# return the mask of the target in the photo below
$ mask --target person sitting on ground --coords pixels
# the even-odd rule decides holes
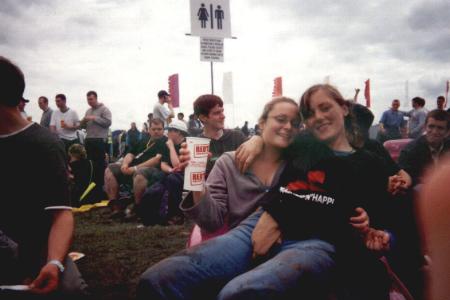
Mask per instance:
[[[1,84],[0,95],[0,157],[2,157],[2,179],[0,183],[1,196],[0,200],[2,207],[0,211],[0,231],[17,246],[17,268],[8,269],[7,278],[2,278],[0,285],[23,284],[27,285],[31,294],[38,294],[42,297],[59,297],[63,299],[76,296],[80,298],[87,293],[87,287],[74,263],[67,255],[73,236],[74,222],[70,200],[65,152],[62,143],[46,129],[37,124],[23,119],[17,106],[22,98],[25,87],[25,80],[22,71],[6,58],[0,56],[0,80]],[[3,290],[0,290],[0,298],[4,298]],[[26,294],[23,298],[30,299],[31,295]],[[29,178],[24,186],[25,175]],[[2,272],[5,266],[1,265]]]
[[[224,113],[223,102],[221,98],[215,95],[206,94],[201,96],[196,99],[193,105],[194,107],[194,112],[203,125],[203,130],[199,137],[210,138],[210,147],[211,157],[208,162],[206,174],[209,174],[215,162],[223,153],[236,150],[246,139],[240,130],[233,130],[225,129],[225,117]]]
[[[181,204],[181,209],[205,230],[210,232],[222,227],[224,223],[228,223],[229,228],[236,228],[224,235],[201,244],[196,247],[182,251],[162,261],[148,269],[141,277],[137,292],[138,299],[171,299],[175,296],[180,299],[202,299],[211,298],[228,299],[223,297],[227,282],[241,273],[251,270],[254,264],[250,261],[252,251],[249,227],[254,226],[260,214],[246,218],[257,209],[265,193],[278,182],[280,174],[286,165],[281,152],[290,144],[297,132],[300,121],[298,113],[298,106],[292,99],[282,97],[271,100],[265,107],[259,121],[264,146],[251,165],[250,172],[243,174],[236,167],[234,152],[227,152],[217,160],[206,182],[205,190],[194,193]],[[268,267],[282,266],[280,273],[293,269],[289,263],[283,265],[274,260]],[[188,160],[190,153],[186,150],[181,150],[183,161]],[[262,280],[263,285],[271,286],[266,280]],[[223,253],[222,257],[216,254]],[[195,258],[202,257],[201,261]]]
[[[450,142],[449,138],[450,126],[450,120],[449,113],[445,111],[436,109],[427,114],[425,122],[425,135],[422,136],[406,145],[402,150],[399,157],[399,166],[411,175],[413,184],[414,186],[422,183],[422,177],[427,169],[439,164],[442,157],[450,152]]]
[[[264,207],[266,211],[261,217],[253,232],[252,239],[255,256],[271,255],[281,247],[275,242],[282,237],[282,246],[285,241],[294,240],[315,241],[315,249],[301,249],[297,256],[305,256],[308,260],[298,265],[314,278],[323,280],[303,282],[306,278],[292,274],[292,281],[298,283],[290,288],[309,296],[332,290],[332,283],[337,283],[337,294],[344,293],[366,299],[387,299],[388,284],[386,271],[382,263],[373,256],[354,235],[346,220],[356,206],[360,206],[369,212],[371,227],[361,228],[360,233],[368,250],[386,250],[390,248],[391,233],[374,228],[384,228],[392,222],[384,216],[391,210],[386,193],[388,186],[388,172],[381,159],[374,154],[361,149],[363,142],[346,101],[342,97],[338,90],[329,85],[316,85],[309,88],[302,96],[300,105],[301,113],[306,123],[307,133],[302,137],[308,137],[308,131],[312,134],[313,140],[297,139],[289,149],[289,164],[281,176],[280,183],[266,194]],[[257,294],[262,288],[257,279],[268,274],[269,270],[264,270],[262,266],[252,274],[242,274],[227,285],[229,293],[236,295]],[[275,284],[267,293],[281,297],[286,290],[280,285]],[[365,273],[379,279],[367,282]],[[329,277],[336,272],[338,281],[331,281]],[[329,150],[318,157],[319,152],[325,151],[324,146]],[[298,279],[302,279],[303,284],[299,286]]]
[[[78,144],[74,144],[69,147],[68,153],[69,157],[69,163],[71,174],[73,185],[72,183],[71,195],[72,207],[78,207],[83,204],[91,203],[96,202],[96,200],[92,193],[87,194],[82,200],[81,197],[84,193],[91,183],[95,182],[97,184],[94,180],[95,176],[95,169],[93,165],[92,161],[87,159],[87,153],[83,145]]]
[[[393,160],[389,153],[379,141],[369,138],[369,130],[372,125],[374,119],[374,115],[366,106],[348,101],[349,105],[354,116],[360,132],[362,136],[363,145],[362,148],[377,155],[382,158],[388,168],[388,172],[392,177],[390,182],[389,191],[394,194],[404,191],[411,187],[412,180],[409,174],[404,170],[399,168],[398,164]]]
[[[167,138],[163,135],[164,129],[162,120],[156,118],[151,121],[149,132],[151,138],[145,148],[138,152],[126,154],[124,158],[115,163],[109,164],[105,172],[105,189],[113,211],[112,217],[123,217],[125,208],[129,203],[119,200],[119,184],[125,184],[132,185],[134,191],[135,199],[140,199],[145,189],[146,185],[142,187],[139,184],[135,186],[134,181],[137,175],[141,175],[147,181],[156,181],[161,179],[160,169],[154,167],[160,166],[160,161],[163,154],[167,149],[166,144]]]
[[[161,170],[166,175],[159,181],[148,187],[148,182],[141,175],[137,175],[135,181],[135,185],[140,184],[146,189],[143,195],[135,198],[137,207],[137,211],[144,225],[161,224],[175,224],[179,225],[183,223],[184,218],[182,213],[178,207],[181,201],[183,188],[184,178],[183,174],[179,169],[180,162],[178,157],[180,148],[185,139],[188,134],[187,126],[183,121],[177,120],[173,120],[168,126],[168,131],[167,150],[161,158]],[[164,197],[167,191],[167,198]],[[163,213],[160,212],[162,206]]]

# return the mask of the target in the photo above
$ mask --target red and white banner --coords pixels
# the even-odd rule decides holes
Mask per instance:
[[[370,79],[367,79],[365,82],[365,87],[364,94],[366,101],[366,107],[370,108],[371,104],[371,100],[370,87]]]
[[[179,79],[178,74],[174,74],[168,77],[169,84],[169,93],[171,97],[173,107],[175,108],[180,106],[179,91]]]
[[[282,96],[283,92],[282,91],[282,77],[276,77],[274,80],[274,84],[273,88],[272,97],[277,97]]]

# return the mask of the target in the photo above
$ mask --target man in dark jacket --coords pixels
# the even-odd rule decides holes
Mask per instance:
[[[411,175],[414,185],[422,183],[422,178],[427,169],[439,164],[440,158],[450,151],[450,141],[448,137],[450,130],[450,116],[448,112],[441,110],[434,110],[429,112],[426,118],[425,127],[426,134],[408,144],[402,151],[399,158],[399,166]]]

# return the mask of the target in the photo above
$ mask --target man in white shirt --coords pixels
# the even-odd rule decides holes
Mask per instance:
[[[55,102],[58,109],[53,112],[50,123],[50,129],[57,134],[64,143],[67,152],[68,149],[72,144],[79,143],[79,140],[77,134],[77,130],[80,124],[79,118],[76,112],[68,107],[67,108],[66,101],[66,96],[63,94],[57,94],[55,97]]]
[[[157,118],[161,119],[164,123],[164,127],[167,127],[168,122],[170,118],[174,118],[174,112],[172,104],[172,101],[169,94],[164,90],[162,90],[158,92],[158,103],[155,104],[153,110],[153,118]],[[167,107],[164,106],[165,103],[167,103]]]

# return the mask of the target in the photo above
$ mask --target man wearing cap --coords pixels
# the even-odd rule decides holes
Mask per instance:
[[[0,279],[0,285],[24,285],[31,293],[45,295],[61,293],[58,298],[67,299],[71,296],[78,296],[85,294],[86,286],[73,262],[67,255],[73,237],[74,223],[70,201],[66,161],[63,146],[55,136],[39,125],[23,119],[17,106],[21,102],[25,84],[24,75],[20,69],[6,58],[0,56],[0,75],[2,88],[0,92],[0,155],[3,159],[1,170],[3,174],[0,184],[1,191],[0,230],[3,236],[2,241],[8,240],[12,251],[18,251],[14,254],[10,252],[10,258],[15,260],[8,268],[7,278]],[[3,290],[0,290],[0,299],[6,298]],[[31,298],[29,294],[24,294],[23,299]],[[5,266],[1,265],[2,272]]]
[[[158,92],[158,102],[154,105],[153,112],[153,118],[157,118],[161,119],[164,123],[165,128],[166,127],[170,118],[174,118],[175,115],[174,112],[170,96],[165,90],[162,90]],[[167,103],[167,107],[164,106],[165,103]]]
[[[20,112],[22,117],[27,120],[30,120],[28,115],[27,114],[24,109],[26,105],[29,101],[28,99],[22,98],[19,103],[18,106]]]

